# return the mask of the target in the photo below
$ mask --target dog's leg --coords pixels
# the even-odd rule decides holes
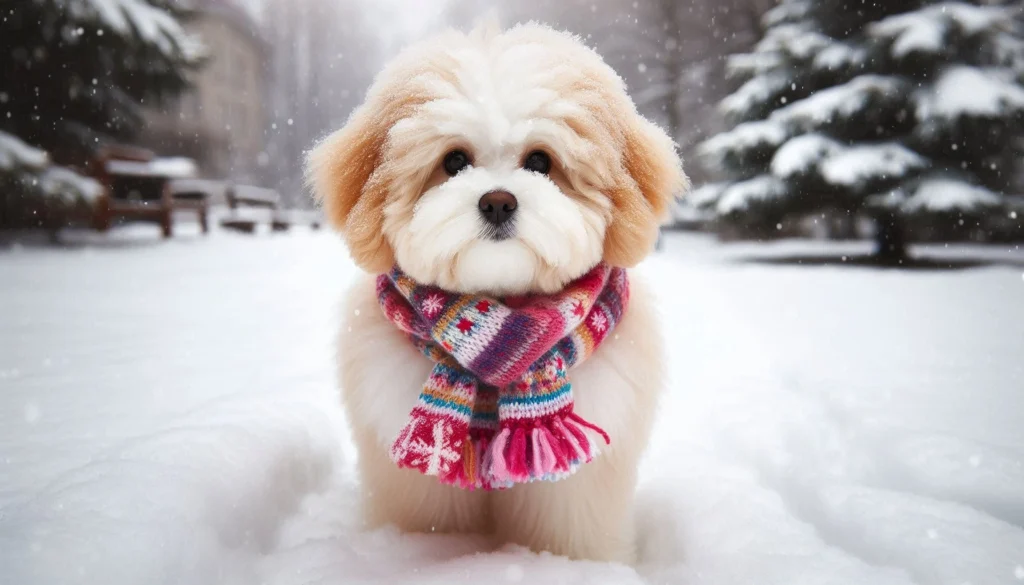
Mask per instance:
[[[494,493],[495,525],[499,539],[524,545],[536,551],[547,551],[572,558],[629,563],[635,560],[633,506],[636,461],[617,461],[611,456],[601,456],[584,466],[572,477],[556,482],[537,482]]]
[[[488,532],[491,525],[485,491],[471,492],[440,484],[436,477],[425,476],[416,471],[399,468],[387,455],[388,437],[393,437],[408,420],[409,413],[431,369],[431,365],[396,327],[385,318],[376,298],[375,278],[368,276],[355,285],[346,299],[339,339],[339,371],[344,405],[358,454],[362,516],[366,527],[373,528],[391,524],[405,531],[426,532]]]
[[[634,279],[631,305],[619,326],[590,359],[570,374],[576,397],[576,411],[585,419],[602,427],[613,438],[610,447],[598,442],[603,452],[573,476],[557,482],[537,482],[494,493],[493,505],[495,525],[499,538],[570,557],[630,563],[634,558],[634,495],[639,461],[648,441],[659,396],[664,386],[661,338],[653,302],[642,280]]]
[[[424,475],[414,470],[398,468],[374,442],[357,440],[360,444],[359,463],[361,474],[361,492],[365,522],[370,529],[393,524],[403,531],[423,532],[491,533],[490,511],[487,500],[487,493],[481,490],[469,491],[439,483],[436,477]]]

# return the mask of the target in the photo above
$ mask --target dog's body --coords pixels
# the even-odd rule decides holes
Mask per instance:
[[[459,293],[492,295],[553,294],[600,262],[615,266],[632,267],[651,251],[670,201],[688,185],[671,141],[661,130],[638,115],[619,77],[577,39],[541,26],[527,24],[504,33],[448,34],[404,52],[383,72],[344,128],[325,139],[310,155],[309,177],[332,222],[343,234],[355,261],[371,274],[385,272],[396,263],[413,280]],[[628,307],[619,324],[590,358],[569,371],[577,414],[607,431],[612,443],[570,477],[556,482],[535,482],[497,491],[467,491],[439,483],[437,478],[399,467],[389,458],[389,448],[408,418],[433,365],[381,311],[371,278],[359,283],[349,292],[340,337],[340,369],[343,400],[359,454],[364,512],[369,526],[392,524],[409,531],[492,532],[503,540],[576,558],[629,562],[634,557],[632,502],[638,463],[647,441],[662,381],[662,355],[658,323],[648,291],[634,278]]]
[[[606,430],[613,439],[593,462],[585,465],[573,476],[558,482],[538,482],[500,491],[469,491],[441,484],[434,478],[398,468],[388,457],[388,448],[408,417],[408,410],[395,405],[413,405],[432,366],[381,313],[371,279],[360,282],[350,291],[344,311],[346,316],[340,334],[339,362],[344,401],[359,453],[365,512],[370,525],[394,524],[405,530],[427,532],[497,532],[499,539],[572,557],[627,562],[632,559],[632,500],[637,464],[648,437],[662,381],[662,355],[658,324],[647,289],[634,277],[631,307],[613,334],[595,355],[571,372],[578,414]]]

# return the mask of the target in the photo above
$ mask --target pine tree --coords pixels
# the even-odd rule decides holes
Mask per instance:
[[[783,0],[763,17],[767,33],[752,53],[732,56],[729,69],[745,82],[719,105],[734,127],[702,144],[701,155],[729,179],[698,191],[693,203],[712,209],[721,222],[756,232],[776,227],[788,214],[806,214],[832,208],[852,214],[865,213],[875,220],[879,255],[894,261],[904,258],[908,224],[970,225],[990,214],[1007,213],[1005,194],[1011,190],[1024,152],[1024,39],[1020,2],[933,2],[918,0]]]
[[[47,206],[76,205],[99,194],[98,184],[58,164],[83,166],[97,148],[111,141],[130,140],[142,125],[141,105],[175,95],[187,87],[188,71],[199,64],[199,44],[183,32],[176,18],[185,15],[174,0],[21,0],[0,5],[0,227],[36,224]]]
[[[0,22],[0,129],[50,153],[58,162],[80,162],[99,145],[107,141],[131,139],[142,123],[140,107],[143,103],[158,102],[187,88],[187,71],[198,63],[200,45],[183,31],[177,19],[182,13],[171,0],[25,0],[3,3]]]

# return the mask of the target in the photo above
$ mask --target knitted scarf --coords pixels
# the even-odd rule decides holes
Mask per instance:
[[[416,283],[397,268],[377,278],[377,295],[385,314],[435,364],[406,425],[400,432],[389,453],[395,464],[437,477],[441,482],[465,488],[495,489],[538,480],[557,480],[569,476],[598,453],[583,429],[590,428],[610,443],[607,433],[573,413],[574,400],[567,370],[588,358],[620,320],[628,303],[629,289],[626,271],[600,264],[556,294],[499,299],[450,292]]]

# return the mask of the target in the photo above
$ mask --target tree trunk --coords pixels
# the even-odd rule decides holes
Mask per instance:
[[[876,228],[875,232],[876,244],[875,257],[886,263],[895,264],[901,263],[908,258],[906,244],[906,228],[903,218],[897,213],[876,216],[875,220]]]

